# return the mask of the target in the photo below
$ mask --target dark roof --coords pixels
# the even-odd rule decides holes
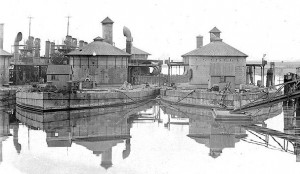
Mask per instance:
[[[129,56],[131,55],[114,46],[104,41],[101,37],[98,37],[94,39],[94,41],[89,44],[71,52],[66,55],[78,55],[93,56],[97,55],[98,56]]]
[[[229,45],[221,41],[214,41],[200,48],[198,48],[183,55],[182,55],[183,57],[188,56],[210,56],[215,57],[213,56],[230,57],[248,57],[248,56],[240,51]]]
[[[12,56],[12,54],[11,54],[6,51],[2,49],[0,49],[0,56]]]
[[[152,55],[140,49],[133,46],[132,46],[131,50],[131,54],[135,55],[133,54],[138,55]],[[125,49],[122,50],[125,51],[126,51],[126,47]]]
[[[47,72],[47,74],[51,75],[52,74],[67,75],[71,74],[71,66],[69,65],[48,65]]]
[[[221,33],[221,32],[218,28],[214,27],[211,31],[210,29],[210,33]]]
[[[100,23],[105,24],[113,24],[114,22],[108,17],[107,17]]]

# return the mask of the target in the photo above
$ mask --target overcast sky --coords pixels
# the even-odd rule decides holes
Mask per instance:
[[[204,44],[209,43],[209,31],[215,26],[222,31],[221,36],[223,41],[249,55],[248,60],[261,60],[263,54],[267,54],[267,60],[272,61],[277,61],[300,60],[299,52],[300,48],[300,0],[294,0],[191,0],[178,1],[172,0],[153,0],[149,1],[135,0],[0,0],[1,9],[0,12],[0,23],[4,23],[4,49],[10,52],[17,32],[21,31],[23,34],[23,40],[28,37],[28,17],[33,16],[31,34],[32,36],[41,38],[43,53],[46,40],[55,41],[58,45],[66,35],[67,31],[67,20],[66,16],[71,16],[70,23],[70,35],[80,40],[84,40],[90,42],[97,36],[102,36],[102,32],[101,21],[108,16],[115,22],[113,34],[115,45],[119,48],[125,48],[125,38],[122,31],[123,26],[127,26],[130,29],[133,36],[133,45],[152,54],[151,59],[166,59],[169,57],[172,59],[180,60],[182,55],[196,48],[196,36],[200,35],[204,36]]]

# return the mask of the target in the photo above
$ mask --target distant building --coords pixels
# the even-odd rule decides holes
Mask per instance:
[[[72,80],[72,75],[71,66],[69,65],[48,65],[47,72],[47,82],[51,81],[53,85],[54,85],[58,88],[63,88],[64,86],[67,87],[67,82],[71,80]]]
[[[131,55],[132,53],[131,58],[131,60],[147,60],[149,55],[152,55],[140,49],[133,46],[131,48]],[[126,51],[126,49],[123,49],[123,51]]]
[[[1,87],[3,85],[9,84],[9,73],[10,59],[12,56],[13,55],[9,53],[4,50],[3,49],[3,30],[4,24],[0,24],[0,83]]]
[[[203,45],[203,37],[198,35],[197,40],[197,48],[194,50],[182,55],[185,63],[189,63],[189,69],[191,72],[192,76],[190,80],[190,85],[198,85],[202,88],[210,88],[213,84],[223,85],[229,82],[231,83],[231,89],[238,88],[240,84],[246,84],[246,59],[247,55],[229,45],[222,41],[220,37],[221,31],[215,27],[210,31],[210,43],[204,46]]]

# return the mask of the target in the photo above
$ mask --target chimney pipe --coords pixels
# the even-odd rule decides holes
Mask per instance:
[[[131,51],[133,38],[132,38],[130,30],[125,26],[123,28],[123,34],[126,38],[126,52],[130,54],[131,54]]]
[[[68,47],[72,46],[72,36],[67,35],[64,42],[67,48],[70,48]]]
[[[19,50],[19,43],[22,39],[22,33],[20,32],[18,32],[15,39],[14,44],[14,60],[17,61],[19,60],[19,55],[20,57]]]
[[[79,48],[82,48],[84,46],[84,42],[85,41],[81,40],[79,42]]]
[[[0,25],[0,49],[3,49],[3,44],[4,30],[4,25],[2,22]]]
[[[34,37],[32,36],[28,36],[28,40],[26,42],[27,49],[31,49],[30,50],[33,48],[34,42]]]
[[[56,43],[52,42],[50,44],[50,56],[55,53],[55,44]]]
[[[35,45],[35,57],[40,57],[40,38],[35,38],[34,47]]]
[[[102,24],[102,37],[105,41],[106,42],[112,45],[113,45],[113,24],[114,22],[108,17],[107,17],[101,22]]]
[[[45,57],[49,58],[50,48],[50,41],[46,41],[45,46]]]
[[[22,33],[20,32],[18,32],[14,42],[14,53],[19,53],[19,43],[22,39]]]
[[[201,48],[203,45],[203,36],[200,35],[196,37],[196,44],[197,48]]]
[[[77,47],[77,39],[76,38],[72,38],[72,45],[73,47]]]

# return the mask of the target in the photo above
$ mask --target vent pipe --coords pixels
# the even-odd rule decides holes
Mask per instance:
[[[22,39],[22,33],[20,32],[18,32],[14,42],[14,52],[15,54],[19,53],[19,43]]]
[[[130,54],[131,54],[131,51],[133,38],[132,38],[130,30],[125,26],[123,28],[123,34],[126,38],[126,52]]]

